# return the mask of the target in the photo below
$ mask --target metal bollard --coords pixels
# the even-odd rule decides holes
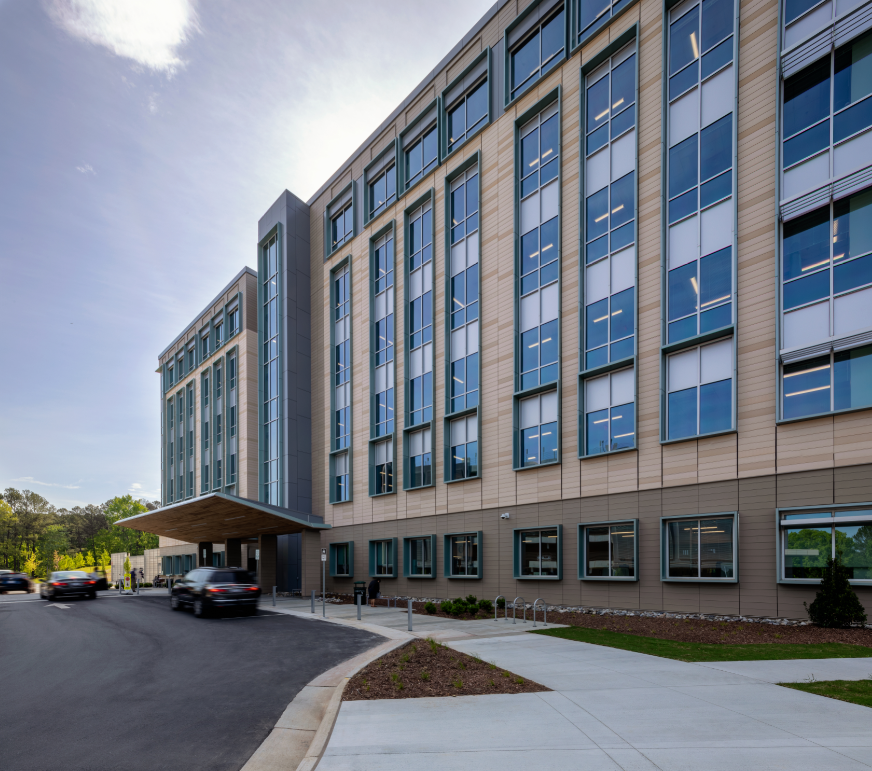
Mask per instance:
[[[272,604],[275,608],[276,604],[276,592],[277,588],[275,585],[272,590]]]
[[[413,631],[413,620],[412,616],[413,606],[413,600],[409,597],[408,604],[408,631]]]
[[[494,620],[497,621],[498,605],[498,600],[501,598],[506,599],[502,595],[498,595],[494,602]],[[508,620],[507,619],[507,604],[505,607],[504,619]]]
[[[361,601],[362,597],[359,593],[356,598],[357,610],[357,620],[361,620]]]
[[[314,614],[315,612],[315,592],[314,588],[311,592],[311,613]]]

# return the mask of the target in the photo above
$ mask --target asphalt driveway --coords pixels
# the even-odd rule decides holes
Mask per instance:
[[[125,597],[103,592],[96,601],[76,600],[54,603],[39,600],[37,595],[0,595],[0,770],[5,771],[116,771],[184,770],[237,771],[266,737],[285,708],[303,686],[320,673],[384,640],[379,636],[333,624],[261,611],[256,616],[197,619],[188,612],[172,612],[166,596]]]

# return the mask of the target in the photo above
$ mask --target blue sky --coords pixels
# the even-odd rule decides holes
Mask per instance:
[[[0,487],[31,488],[59,506],[98,503],[125,492],[151,499],[159,498],[159,407],[157,355],[244,265],[254,265],[257,220],[286,187],[306,201],[487,10],[493,0],[442,0],[438,3],[264,0],[194,2],[189,0],[0,0],[0,363]]]

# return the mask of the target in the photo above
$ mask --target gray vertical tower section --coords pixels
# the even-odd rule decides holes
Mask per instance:
[[[278,223],[280,227],[281,265],[279,280],[280,310],[281,314],[279,327],[281,358],[280,430],[281,434],[280,467],[281,502],[284,507],[304,513],[312,513],[312,432],[311,409],[311,319],[310,296],[310,215],[309,206],[286,189],[258,222],[258,241],[262,240]],[[258,351],[258,364],[263,365],[263,349]]]

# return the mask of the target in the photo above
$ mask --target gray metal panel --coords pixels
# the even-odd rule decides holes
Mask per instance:
[[[492,82],[489,86],[490,96],[491,123],[493,123],[505,112],[504,103],[503,85],[504,81],[504,49],[505,39],[501,38],[492,48],[491,59],[492,75],[491,73]]]

